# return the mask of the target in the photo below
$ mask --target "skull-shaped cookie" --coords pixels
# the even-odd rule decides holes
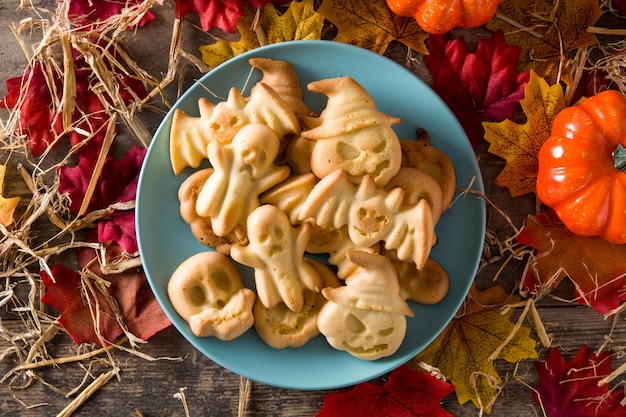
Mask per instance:
[[[213,336],[221,340],[231,340],[246,332],[254,323],[252,311],[256,296],[253,291],[244,287],[239,273],[237,269],[227,256],[217,252],[207,251],[192,256],[181,263],[172,275],[168,283],[168,295],[174,308],[181,317],[188,322],[191,330],[197,337],[208,337]]]
[[[345,351],[351,355],[364,360],[373,360],[392,355],[398,350],[405,336],[407,327],[406,316],[414,316],[413,312],[400,294],[400,289],[396,274],[390,260],[382,255],[356,251],[347,253],[349,260],[358,266],[357,270],[345,280],[346,285],[334,288],[326,288],[321,292],[328,300],[318,314],[318,326],[320,331],[326,338],[329,344],[336,349]]]

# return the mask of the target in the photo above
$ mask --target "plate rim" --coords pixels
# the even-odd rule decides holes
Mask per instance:
[[[414,78],[426,87],[431,90],[433,98],[440,101],[448,110],[459,131],[470,144],[459,122],[440,97],[422,80],[413,73],[398,63],[364,48],[344,43],[334,41],[312,40],[300,40],[273,44],[247,51],[217,66],[204,75],[183,93],[164,117],[154,134],[141,168],[137,189],[136,216],[136,226],[137,240],[140,256],[144,259],[144,245],[141,238],[142,234],[140,215],[143,204],[140,198],[143,193],[143,187],[149,159],[155,148],[153,144],[157,142],[158,138],[165,134],[169,137],[169,130],[164,133],[175,108],[196,90],[191,88],[208,81],[217,70],[221,70],[251,57],[270,54],[277,49],[288,49],[296,46],[308,48],[328,48],[360,53],[375,59],[383,58],[389,63],[393,63],[397,69]],[[174,312],[164,306],[162,301],[163,295],[150,274],[148,264],[143,267],[150,286],[157,300],[179,333],[198,351],[224,368],[232,372],[265,384],[282,388],[309,390],[332,389],[356,384],[380,376],[407,361],[410,357],[403,357],[399,360],[388,360],[393,366],[383,367],[372,373],[366,378],[361,378],[346,382],[335,383],[331,381],[317,383],[297,384],[292,381],[286,382],[275,381],[271,378],[260,378],[252,373],[233,370],[201,346],[195,338],[188,337],[186,329],[181,328],[179,320],[175,320]],[[425,346],[412,354],[411,358],[433,341],[445,328],[461,305],[473,282],[480,262],[480,256],[476,256],[471,273],[471,279],[467,278],[465,287],[463,291],[465,296],[458,300],[456,307],[446,318],[446,324],[425,342],[420,342]],[[480,241],[484,241],[486,222],[486,206],[483,199],[478,211],[482,214],[479,219]],[[484,186],[478,162],[475,161],[476,174],[477,178],[472,188],[484,193]]]

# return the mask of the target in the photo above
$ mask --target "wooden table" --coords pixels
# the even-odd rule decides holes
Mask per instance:
[[[111,351],[120,368],[119,378],[114,377],[94,393],[74,414],[78,416],[106,415],[129,416],[181,416],[186,414],[185,405],[190,416],[236,416],[240,402],[240,377],[217,365],[194,349],[174,328],[170,327],[151,338],[147,344],[140,346],[140,352],[155,360],[149,360],[121,351]],[[619,347],[626,343],[626,325],[621,317],[607,320],[589,308],[545,298],[539,304],[540,316],[553,340],[553,344],[560,347],[565,355],[574,354],[582,344],[588,344],[593,351],[608,340],[611,346]],[[0,414],[25,416],[56,415],[73,399],[63,395],[80,383],[86,372],[78,363],[36,370],[43,382],[35,381],[26,389],[10,389],[7,380],[0,385]],[[301,391],[276,388],[252,382],[247,407],[247,416],[314,416],[321,409],[326,391]],[[140,30],[142,37],[129,35],[127,47],[139,64],[156,76],[166,72],[174,3],[166,0],[163,6],[155,7],[156,20]],[[536,386],[537,380],[533,363],[528,361],[516,365],[497,360],[498,373],[507,381],[493,409],[492,415],[538,416],[542,413],[531,397],[531,391],[525,384]],[[22,74],[26,64],[25,56],[6,25],[33,15],[33,11],[21,10],[17,0],[4,0],[0,6],[0,60],[0,97],[7,93],[3,81]],[[484,144],[478,152],[487,194],[496,206],[508,213],[516,227],[521,227],[525,218],[534,209],[534,198],[530,196],[511,199],[505,189],[493,185],[492,180],[505,164],[502,160],[488,153]],[[521,275],[523,262],[513,262],[496,281],[508,291],[514,291]],[[470,403],[460,406],[453,393],[443,400],[442,406],[455,416],[475,416],[479,411]],[[197,54],[197,45],[210,42],[210,38],[190,26],[185,29],[185,47],[188,53]],[[502,238],[513,234],[507,222],[490,206],[488,228]],[[69,337],[59,333],[48,346],[52,353],[61,356],[77,351]],[[200,74],[194,67],[186,66],[187,71],[166,89],[166,97],[176,98],[178,82],[184,89]],[[8,196],[29,196],[29,192],[10,167],[4,193]],[[477,288],[483,289],[493,285],[492,277],[499,264],[485,267],[476,279]],[[0,316],[3,328],[10,329],[22,326],[17,315],[3,307]],[[154,132],[161,119],[161,114],[146,112],[139,116],[149,131]],[[0,376],[16,365],[13,357],[9,354],[0,358]],[[107,370],[96,361],[84,361],[82,365],[91,364],[90,372],[94,377]],[[55,0],[32,0],[42,10],[54,10]],[[571,298],[572,288],[565,283],[557,292],[565,298]],[[405,51],[393,47],[389,54],[401,60]],[[540,359],[545,359],[548,350],[539,348]],[[0,350],[9,346],[0,338]],[[49,230],[37,230],[44,236],[53,232]],[[416,73],[424,77],[423,68],[417,68]]]

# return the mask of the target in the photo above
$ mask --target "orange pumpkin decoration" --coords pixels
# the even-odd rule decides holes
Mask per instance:
[[[543,203],[554,209],[560,219],[571,232],[583,236],[600,236],[609,242],[616,244],[626,244],[626,160],[624,156],[626,149],[626,96],[614,90],[609,90],[597,94],[587,99],[580,104],[569,107],[561,111],[553,121],[551,135],[541,147],[538,157],[537,195]]]
[[[431,34],[443,34],[455,27],[468,28],[478,27],[486,23],[492,18],[496,11],[497,7],[503,0],[387,0],[387,4],[391,11],[400,16],[411,17],[415,18],[419,26],[425,31]]]

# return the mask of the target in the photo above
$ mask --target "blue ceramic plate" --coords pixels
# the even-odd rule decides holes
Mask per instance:
[[[276,350],[267,346],[252,329],[234,341],[224,342],[211,338],[198,338],[192,334],[186,322],[177,315],[168,298],[167,284],[171,274],[184,259],[208,249],[198,242],[180,216],[177,192],[180,185],[193,170],[189,168],[178,177],[173,174],[169,158],[169,136],[174,108],[179,108],[191,115],[199,116],[197,102],[201,96],[216,101],[206,90],[210,90],[220,97],[227,97],[230,87],[238,87],[246,96],[251,86],[260,78],[260,71],[255,71],[247,84],[251,69],[247,59],[255,55],[292,62],[304,88],[310,81],[341,76],[351,76],[369,92],[382,112],[401,118],[403,123],[393,126],[400,138],[414,138],[416,128],[423,127],[429,132],[433,146],[446,152],[455,166],[458,188],[466,189],[474,177],[473,190],[482,191],[482,181],[473,151],[460,125],[447,107],[427,85],[397,63],[364,49],[341,43],[328,41],[296,41],[271,45],[247,52],[210,71],[185,93],[166,116],[157,131],[148,152],[140,175],[136,211],[137,235],[140,253],[148,279],[159,302],[178,330],[201,352],[225,368],[258,382],[280,387],[296,389],[327,389],[348,386],[380,376],[406,362],[426,347],[447,325],[468,293],[480,260],[485,228],[485,207],[483,199],[472,195],[460,199],[441,218],[436,229],[438,243],[431,254],[448,272],[451,284],[449,293],[443,301],[433,306],[422,306],[410,302],[416,316],[408,319],[407,335],[400,349],[392,356],[374,361],[359,360],[344,352],[333,350],[321,335],[298,349]],[[326,96],[305,92],[305,102],[318,111],[324,107]],[[253,286],[251,271],[242,269],[247,285]]]

